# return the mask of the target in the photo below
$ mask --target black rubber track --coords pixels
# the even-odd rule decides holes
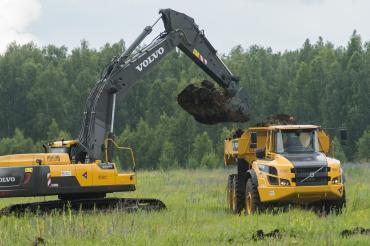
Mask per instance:
[[[132,212],[138,210],[156,211],[161,210],[166,208],[165,204],[161,201],[157,199],[137,198],[104,198],[100,199],[89,199],[73,200],[69,201],[61,200],[39,202],[31,203],[17,204],[11,205],[0,210],[0,216],[9,215],[13,214],[19,216],[21,216],[27,213],[36,214],[42,214],[56,212],[62,212],[67,210],[78,211],[108,211],[117,210],[125,212]]]

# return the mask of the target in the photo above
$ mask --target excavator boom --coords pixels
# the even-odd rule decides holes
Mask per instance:
[[[152,26],[146,27],[142,33],[126,51],[109,65],[101,79],[96,83],[89,96],[86,103],[83,122],[79,138],[79,145],[74,150],[73,155],[76,162],[81,162],[97,160],[104,160],[104,139],[113,136],[114,114],[117,95],[122,96],[141,78],[157,64],[170,52],[177,47],[181,50],[219,85],[220,89],[215,89],[213,85],[200,88],[189,87],[179,94],[178,101],[180,105],[202,123],[216,123],[226,121],[248,121],[248,109],[245,94],[239,86],[237,77],[233,75],[227,67],[217,55],[217,52],[195,23],[193,18],[170,9],[164,9],[159,11],[164,24],[165,30],[148,45],[133,55],[132,52],[137,49],[140,43],[152,30]],[[106,161],[111,161],[111,156]]]

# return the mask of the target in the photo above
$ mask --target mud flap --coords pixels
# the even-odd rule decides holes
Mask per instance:
[[[177,98],[178,103],[183,109],[189,113],[199,122],[205,124],[214,124],[224,122],[245,122],[249,120],[247,100],[246,92],[241,88],[235,95],[231,97],[222,88],[216,88],[215,83],[205,80],[204,80],[199,84],[191,84],[181,91]]]

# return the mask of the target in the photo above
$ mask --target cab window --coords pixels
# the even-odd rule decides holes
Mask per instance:
[[[48,149],[48,153],[69,153],[69,148],[63,147],[49,147]]]
[[[281,130],[276,133],[276,153],[295,153],[314,152],[318,151],[317,133],[316,129],[297,129],[299,130],[293,129],[295,130]]]

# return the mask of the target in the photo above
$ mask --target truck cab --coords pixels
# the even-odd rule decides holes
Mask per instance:
[[[329,209],[341,209],[345,202],[345,194],[343,172],[339,160],[329,157],[330,140],[321,127],[314,125],[273,125],[264,127],[254,127],[246,129],[239,137],[230,138],[225,140],[225,152],[224,157],[225,165],[237,165],[237,174],[232,174],[229,178],[229,207],[239,211],[244,209],[247,214],[253,213],[264,205],[281,203],[314,204],[325,206]]]

